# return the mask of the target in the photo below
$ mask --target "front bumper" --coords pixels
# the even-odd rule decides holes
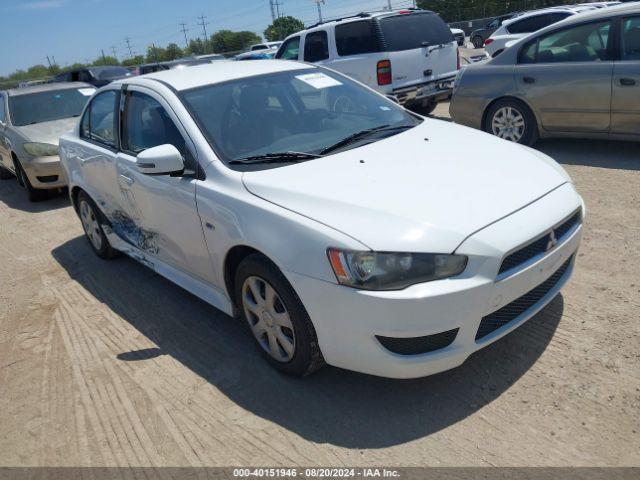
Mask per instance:
[[[394,97],[398,102],[403,105],[425,100],[430,99],[437,101],[443,101],[450,98],[453,90],[455,75],[437,80],[415,84],[410,86],[393,89],[390,95]]]
[[[49,156],[45,157],[34,157],[30,159],[21,161],[21,165],[27,175],[32,186],[38,189],[48,189],[61,188],[67,186],[67,182],[65,178],[59,156]]]
[[[533,204],[482,230],[465,241],[455,252],[470,256],[467,271],[455,278],[415,285],[400,291],[367,291],[354,289],[292,273],[286,272],[312,319],[325,360],[331,365],[370,374],[394,378],[412,378],[430,375],[459,366],[474,352],[497,340],[522,324],[550,302],[571,276],[582,233],[581,224],[563,239],[562,243],[536,261],[498,281],[498,271],[503,258],[515,247],[523,244],[572,213],[583,203],[571,184],[566,184]],[[565,264],[565,270],[543,296],[509,323],[476,341],[476,336],[483,317],[504,307],[552,277]],[[403,355],[388,351],[376,337],[409,338],[441,334],[458,328],[455,339],[446,347],[425,354]]]

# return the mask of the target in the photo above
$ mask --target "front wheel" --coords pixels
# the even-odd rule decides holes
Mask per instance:
[[[527,106],[523,103],[516,100],[507,99],[499,101],[492,105],[487,113],[485,124],[485,131],[503,139],[530,146],[536,142],[538,137],[537,123],[535,117]]]
[[[407,106],[408,109],[420,115],[425,116],[429,115],[437,108],[438,103],[435,99],[430,99],[423,102],[411,104]]]
[[[101,217],[101,213],[93,201],[84,192],[80,192],[77,199],[78,207],[78,211],[84,231],[94,252],[101,258],[106,259],[110,259],[117,256],[118,252],[111,247],[104,232],[100,221]]]
[[[18,180],[19,185],[23,186],[27,193],[28,199],[32,202],[36,202],[42,200],[46,197],[46,190],[42,190],[34,188],[31,183],[26,173],[19,162],[14,158],[14,163],[16,171],[16,175]]]
[[[235,298],[241,315],[246,321],[261,352],[270,364],[283,373],[295,376],[305,376],[319,369],[324,363],[313,325],[301,301],[282,273],[265,257],[259,254],[252,254],[242,261],[235,275]]]

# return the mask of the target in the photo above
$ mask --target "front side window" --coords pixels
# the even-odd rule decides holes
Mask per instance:
[[[418,124],[419,120],[394,103],[339,74],[318,69],[303,69],[299,70],[244,78],[220,84],[209,85],[184,92],[180,95],[184,103],[219,156],[225,163],[262,155],[286,152],[299,152],[315,155],[324,155],[328,148],[357,132],[373,128],[384,127],[386,131],[363,140],[368,142],[377,140]],[[345,149],[355,147],[349,144]]]
[[[99,94],[93,99],[86,111],[81,123],[81,137],[104,145],[110,147],[115,147],[115,109],[117,93],[114,89]]]
[[[640,60],[640,17],[633,17],[633,18],[624,19],[622,27],[622,60]]]
[[[284,60],[298,60],[300,45],[300,37],[295,37],[286,41],[282,46],[276,57]]]
[[[304,58],[305,62],[315,62],[325,60],[329,58],[327,31],[317,31],[309,34],[305,37]]]
[[[367,20],[363,21],[356,21],[335,26],[335,32],[337,51],[340,56],[356,55],[376,52],[380,50],[376,34],[370,21]]]
[[[47,91],[13,96],[9,98],[9,109],[11,116],[13,125],[18,126],[22,126],[52,121],[79,116],[91,95],[95,92],[95,88],[75,88]]]
[[[520,59],[521,63],[558,63],[581,62],[596,62],[608,60],[608,48],[610,21],[587,24],[561,30],[542,37],[535,42],[527,45],[522,51]]]
[[[437,14],[429,13],[430,14],[423,13],[419,14],[404,14],[382,18],[380,23],[387,51],[401,51],[421,48],[427,46],[440,45],[450,43],[454,41],[453,35],[450,29]]]

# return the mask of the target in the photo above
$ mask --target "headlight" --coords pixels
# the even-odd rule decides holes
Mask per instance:
[[[42,143],[24,143],[23,146],[24,150],[30,155],[37,157],[49,156],[53,156],[58,155],[58,147],[57,145]]]
[[[333,270],[339,283],[347,286],[369,290],[399,290],[414,284],[436,280],[454,276],[463,272],[467,264],[467,257],[460,255],[417,253],[391,253],[348,251],[329,249],[328,256]]]

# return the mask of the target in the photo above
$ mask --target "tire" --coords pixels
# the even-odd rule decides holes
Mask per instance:
[[[434,111],[438,104],[438,102],[434,100],[429,100],[419,103],[414,103],[407,106],[408,109],[420,115],[424,116],[428,116]]]
[[[92,250],[101,258],[107,260],[119,256],[119,252],[111,247],[105,234],[102,227],[102,223],[103,217],[101,212],[91,198],[85,192],[81,191],[78,195],[77,199],[78,211],[82,225]]]
[[[5,180],[13,178],[15,176],[10,171],[1,166],[0,167],[0,180]]]
[[[37,189],[32,186],[26,173],[22,167],[19,161],[14,156],[14,163],[16,171],[16,175],[18,179],[18,183],[26,190],[28,198],[30,202],[35,202],[40,201],[46,198],[47,191],[45,190]]]
[[[239,264],[235,277],[235,289],[234,294],[240,315],[245,321],[260,352],[273,367],[286,374],[298,377],[309,375],[324,366],[324,360],[319,347],[315,330],[306,310],[292,287],[277,267],[263,255],[255,253],[248,256]],[[268,288],[272,289],[270,297]]]
[[[483,47],[484,46],[484,42],[483,38],[479,36],[475,36],[474,38],[473,36],[472,42],[474,46],[474,48],[479,49]]]
[[[537,122],[535,117],[527,105],[522,102],[515,99],[504,99],[496,102],[488,109],[485,120],[484,130],[500,138],[529,146],[533,145],[538,140],[538,131]]]

